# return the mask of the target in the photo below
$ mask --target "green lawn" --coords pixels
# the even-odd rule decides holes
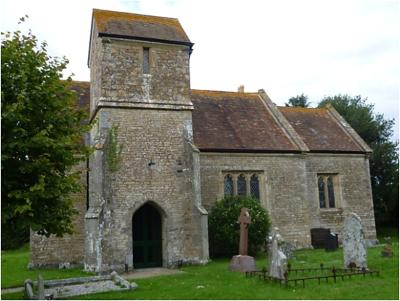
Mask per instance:
[[[1,288],[6,288],[23,286],[25,280],[29,278],[33,280],[37,280],[39,272],[45,279],[59,279],[73,277],[95,275],[92,273],[86,273],[80,268],[76,268],[64,270],[54,269],[40,269],[28,270],[27,268],[29,261],[29,244],[20,249],[1,252]]]
[[[181,268],[187,273],[182,274],[134,280],[140,286],[137,290],[129,292],[114,292],[92,295],[80,296],[76,299],[399,299],[399,293],[399,260],[398,243],[394,243],[395,256],[391,258],[384,258],[379,255],[383,246],[378,246],[368,249],[368,264],[370,269],[377,269],[381,272],[380,276],[357,276],[344,280],[339,279],[335,285],[332,280],[327,283],[322,282],[319,286],[317,280],[307,281],[305,289],[300,286],[287,288],[281,287],[277,284],[265,282],[256,278],[246,278],[243,274],[228,272],[229,259],[216,260],[205,266],[190,266]],[[295,253],[295,258],[290,261],[293,268],[300,267],[319,267],[320,262],[328,267],[333,266],[342,267],[343,257],[341,248],[334,252],[326,252],[322,250],[300,250]],[[19,251],[19,259],[15,261],[26,261],[22,265],[18,263],[18,270],[23,270],[24,272],[13,273],[15,278],[25,279],[27,274],[26,267],[28,253]],[[2,256],[2,277],[4,268],[9,272],[13,271],[10,266],[9,256],[14,255],[10,252]],[[67,275],[68,271],[53,271],[42,272],[45,280],[52,277],[44,272],[54,272],[57,276],[66,277],[73,275]],[[19,299],[23,297],[22,293],[2,295],[2,299]],[[256,259],[258,267],[262,267],[267,263],[263,255]],[[79,270],[72,276],[83,275]],[[1,282],[3,287],[4,277]]]

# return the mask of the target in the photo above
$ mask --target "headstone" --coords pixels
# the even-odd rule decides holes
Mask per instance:
[[[126,254],[125,261],[125,265],[126,269],[125,272],[129,272],[128,271],[133,269],[133,254],[128,254],[127,256]]]
[[[248,226],[251,222],[251,217],[249,213],[247,208],[241,208],[241,212],[239,217],[237,221],[240,225],[240,232],[239,251],[239,255],[233,256],[231,261],[230,268],[231,271],[238,271],[245,272],[252,271],[256,270],[254,259],[253,257],[247,255],[248,251]]]
[[[314,249],[320,248],[324,248],[327,236],[331,233],[329,227],[328,229],[324,228],[313,228],[310,230],[311,234],[311,243]]]
[[[40,274],[38,277],[38,299],[41,300],[45,300],[45,297],[44,282],[43,278]]]
[[[270,256],[269,259],[269,275],[274,278],[281,279],[285,279],[285,275],[287,272],[287,258],[281,249],[280,244],[284,241],[279,233],[279,229],[275,227],[272,232]]]
[[[392,246],[391,239],[390,237],[385,237],[384,239],[386,243],[385,244],[383,251],[381,252],[381,256],[384,257],[392,257],[393,255],[393,250]]]
[[[325,243],[325,250],[328,251],[333,251],[337,250],[338,246],[338,235],[330,232],[329,233],[326,238]]]
[[[287,259],[295,258],[294,257],[294,252],[296,249],[296,248],[295,244],[292,244],[288,242],[285,241],[281,243],[280,249],[285,255]]]
[[[364,238],[364,234],[360,217],[356,213],[352,213],[345,218],[343,229],[343,244],[344,264],[346,268],[350,266],[354,266],[358,268],[367,268],[367,252]]]
[[[59,263],[59,269],[70,269],[71,267],[70,263],[68,262],[62,262],[64,263]]]

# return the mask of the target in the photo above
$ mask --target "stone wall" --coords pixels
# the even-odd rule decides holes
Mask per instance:
[[[123,269],[126,255],[132,254],[132,218],[135,211],[148,202],[158,209],[162,217],[163,238],[163,266],[175,265],[179,261],[201,261],[207,259],[202,257],[202,238],[199,234],[200,224],[194,201],[192,176],[193,168],[188,163],[188,159],[192,154],[185,150],[185,125],[191,121],[191,111],[120,109],[101,109],[101,116],[108,119],[110,125],[119,126],[118,137],[118,144],[123,145],[120,168],[112,174],[106,166],[104,179],[105,201],[104,213],[105,217],[104,233],[102,251],[102,261],[104,269],[108,268]],[[155,164],[149,166],[150,161]],[[105,150],[104,156],[108,155]]]
[[[283,236],[292,242],[296,241],[299,246],[308,247],[310,244],[310,226],[308,203],[306,197],[305,162],[303,155],[287,154],[233,154],[211,153],[201,153],[201,172],[203,204],[208,211],[216,201],[223,197],[223,172],[235,171],[252,172],[261,172],[262,179],[260,181],[261,203],[268,211],[273,225],[279,227]]]
[[[73,195],[73,198],[75,202],[75,207],[78,211],[78,215],[76,215],[73,222],[75,234],[71,235],[65,235],[62,237],[57,237],[53,235],[48,238],[37,234],[31,231],[30,242],[30,266],[34,267],[49,266],[59,266],[59,264],[82,265],[83,262],[85,234],[84,227],[84,218],[86,210],[86,162],[83,162],[77,166],[77,169],[82,171],[81,176],[81,181],[82,187],[81,192]]]
[[[138,104],[151,104],[161,106],[166,104],[191,105],[190,98],[189,50],[188,46],[169,45],[121,40],[99,39],[92,41],[91,56],[91,83],[93,83],[91,90],[91,111],[93,116],[96,107],[106,104],[115,106],[124,105],[128,106]],[[143,74],[143,47],[148,47],[150,51],[150,74]]]
[[[341,241],[342,224],[346,215],[353,212],[360,216],[364,227],[365,238],[369,240],[376,240],[376,234],[372,195],[369,170],[369,159],[364,155],[340,154],[309,154],[307,157],[307,167],[308,199],[310,203],[310,208],[312,224],[312,228],[317,227],[329,228],[333,231],[339,234],[339,240]],[[335,198],[339,208],[323,209],[319,209],[319,202],[317,182],[317,174],[337,174],[338,183],[336,183]]]
[[[362,218],[366,239],[373,241],[376,237],[372,198],[369,175],[368,159],[363,155],[310,154],[299,155],[277,154],[237,154],[201,153],[201,163],[203,203],[207,210],[210,210],[215,201],[223,197],[223,176],[226,172],[233,171],[234,173],[250,171],[258,171],[263,173],[263,179],[260,183],[261,187],[261,204],[268,210],[273,226],[279,227],[284,238],[297,245],[305,247],[310,246],[310,228],[329,228],[338,234],[341,241],[341,229],[345,214],[355,212]],[[338,180],[335,195],[338,208],[320,209],[318,192],[317,179],[317,174],[337,174]]]

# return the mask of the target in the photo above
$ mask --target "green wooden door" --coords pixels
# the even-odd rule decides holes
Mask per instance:
[[[159,213],[155,208],[148,204],[145,204],[134,214],[132,223],[133,251],[133,263],[135,268],[154,267],[162,266],[162,256],[161,233],[161,217]]]

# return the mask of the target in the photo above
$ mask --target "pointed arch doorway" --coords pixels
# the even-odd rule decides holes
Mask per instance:
[[[156,267],[162,266],[162,225],[161,216],[158,210],[151,205],[147,203],[137,210],[132,217],[132,237],[133,263],[135,268]]]

